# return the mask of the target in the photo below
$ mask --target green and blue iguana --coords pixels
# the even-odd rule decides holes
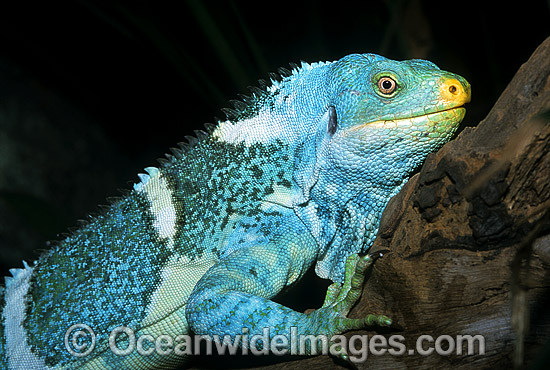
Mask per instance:
[[[393,61],[374,54],[354,54],[334,62],[303,64],[263,89],[253,89],[253,94],[224,120],[181,147],[158,167],[147,167],[133,189],[32,263],[10,271],[0,302],[0,368],[7,369],[160,369],[180,366],[185,359],[175,351],[168,352],[172,338],[191,333],[212,336],[265,335],[268,328],[268,340],[292,335],[332,335],[373,324],[390,325],[392,321],[385,316],[370,315],[360,320],[345,317],[359,296],[364,271],[374,258],[365,254],[374,240],[382,211],[390,198],[399,191],[411,171],[452,136],[465,114],[464,104],[470,100],[470,85],[462,78],[423,60]],[[270,300],[282,290],[300,279],[313,264],[318,276],[332,280],[324,306],[308,314],[300,313]],[[128,354],[114,353],[112,344],[123,349],[133,344],[127,331],[148,339],[148,347]],[[94,331],[71,337],[70,327]],[[123,327],[123,334],[109,343],[113,330]],[[149,351],[161,335],[162,350]],[[268,345],[263,339],[255,343],[256,350]]]

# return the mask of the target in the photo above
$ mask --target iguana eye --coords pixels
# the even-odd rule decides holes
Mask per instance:
[[[397,87],[397,84],[395,80],[390,77],[384,76],[379,79],[377,84],[379,89],[380,93],[387,96],[392,95],[395,91]]]

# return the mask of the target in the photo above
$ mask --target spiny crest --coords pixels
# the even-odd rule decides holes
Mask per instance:
[[[333,62],[323,62],[307,63],[302,61],[300,65],[294,63],[290,63],[291,70],[282,67],[278,69],[278,74],[270,73],[270,83],[260,79],[259,86],[248,87],[252,94],[248,95],[238,94],[240,100],[229,100],[234,108],[221,108],[226,116],[228,121],[238,121],[255,116],[260,109],[268,102],[268,98],[276,94],[283,84],[291,79],[296,78],[302,73],[309,71],[315,68],[327,65]],[[206,132],[202,131],[195,131],[195,136],[186,136],[187,142],[178,143],[178,147],[170,149],[170,153],[165,154],[166,158],[162,158],[158,160],[162,167],[168,166],[175,161],[182,159],[186,152],[196,146],[198,143],[207,138],[219,127],[221,120],[217,120],[218,125],[209,124],[205,124]],[[141,174],[140,180],[143,183],[142,177],[147,175]],[[139,189],[139,184],[135,184]]]
[[[206,131],[200,130],[194,130],[195,136],[185,135],[186,142],[179,142],[177,147],[169,149],[171,153],[166,153],[164,158],[159,158],[158,161],[162,167],[167,167],[175,161],[181,160],[184,156],[186,152],[190,150],[203,140],[207,139],[215,128],[215,125],[208,123],[205,126]],[[148,167],[144,169],[148,174],[140,173],[137,175],[140,180],[140,182],[134,184],[133,189],[138,192],[143,190],[143,189],[152,178],[156,177],[159,173],[159,169],[155,167]]]
[[[195,137],[188,135],[184,137],[187,141],[177,143],[177,147],[169,149],[171,153],[166,153],[165,156],[167,158],[161,158],[157,159],[161,166],[162,167],[166,167],[170,165],[174,161],[181,160],[187,151],[191,150],[195,146],[200,142],[208,138],[215,129],[217,125],[210,123],[205,123],[204,127],[206,131],[200,130],[194,130]]]
[[[275,93],[280,88],[283,83],[289,79],[294,78],[304,71],[308,71],[314,68],[332,63],[330,62],[323,62],[307,63],[302,61],[300,66],[294,63],[290,63],[291,70],[281,67],[279,68],[277,73],[270,72],[270,81],[268,82],[262,79],[259,80],[259,87],[248,87],[252,94],[248,96],[241,94],[238,95],[241,100],[230,100],[230,103],[234,108],[221,108],[228,120],[240,120],[249,118],[255,115],[263,105],[267,97]]]
[[[156,167],[149,167],[145,168],[146,173],[148,174],[139,173],[138,176],[141,182],[134,184],[134,190],[138,191],[142,191],[144,187],[145,187],[152,177],[156,177],[158,175],[159,171]]]
[[[252,95],[237,94],[241,100],[229,100],[234,108],[221,108],[228,120],[241,120],[255,115],[258,110],[262,107],[268,97],[275,93],[285,82],[292,78],[295,78],[305,71],[309,71],[315,68],[326,65],[332,62],[323,62],[307,63],[302,61],[300,65],[294,63],[290,63],[290,70],[283,67],[278,68],[278,74],[274,73],[270,73],[270,81],[269,83],[264,80],[259,79],[259,87],[255,86],[248,87]],[[185,136],[186,142],[182,142],[178,143],[178,147],[170,149],[170,153],[166,153],[164,158],[157,159],[163,168],[168,166],[175,161],[180,160],[184,157],[185,153],[190,150],[203,140],[207,139],[218,126],[207,122],[205,126],[206,131],[195,130],[195,136]],[[140,173],[138,176],[141,182],[134,184],[133,189],[140,192],[147,184],[151,178],[158,175],[158,169],[154,167],[149,167],[145,168],[146,174]]]
[[[31,271],[32,267],[24,260],[22,261],[24,268],[15,268],[9,269],[9,273],[10,272],[12,276],[11,277],[7,276],[5,278],[5,287],[7,288],[15,281],[19,278],[20,278],[23,273],[27,272],[27,273]]]

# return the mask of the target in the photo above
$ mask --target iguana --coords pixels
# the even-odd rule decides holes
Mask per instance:
[[[190,333],[231,338],[269,333],[267,339],[294,334],[330,336],[371,325],[391,325],[389,317],[372,314],[359,320],[345,317],[359,296],[364,272],[376,257],[365,254],[375,239],[382,211],[390,198],[398,192],[409,175],[428,155],[450,139],[465,114],[464,104],[470,101],[470,87],[466,80],[423,60],[394,61],[374,54],[352,54],[334,62],[302,63],[261,88],[252,88],[252,95],[229,112],[228,119],[199,133],[157,166],[147,168],[133,188],[30,264],[23,262],[24,268],[10,270],[13,276],[6,278],[0,309],[0,368],[11,369],[162,369],[180,366],[186,357],[174,351],[167,353],[171,338]],[[300,279],[313,264],[318,277],[333,280],[322,307],[306,315],[271,301],[272,297]],[[133,343],[127,332],[108,342],[113,330],[121,327],[147,339],[146,353],[116,354],[111,345],[123,350]],[[70,327],[94,330],[71,337]],[[163,348],[148,352],[160,335]],[[268,347],[264,337],[254,344],[256,350]]]

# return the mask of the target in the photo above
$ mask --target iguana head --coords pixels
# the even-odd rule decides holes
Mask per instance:
[[[431,62],[421,60],[395,61],[371,54],[348,56],[331,65],[330,77],[332,90],[330,94],[337,118],[337,127],[328,147],[325,170],[333,172],[336,167],[347,180],[353,172],[364,181],[382,186],[400,184],[405,176],[425,159],[426,155],[435,150],[451,138],[465,114],[464,104],[470,101],[470,87],[467,81],[458,75],[441,70]]]
[[[382,211],[391,197],[398,191],[412,170],[422,163],[428,154],[436,150],[451,138],[465,114],[464,104],[470,101],[470,87],[467,81],[458,75],[441,70],[431,62],[420,60],[394,61],[372,54],[348,56],[330,65],[327,79],[328,93],[327,112],[319,127],[325,127],[328,133],[318,146],[315,176],[307,197],[309,202],[317,205],[303,212],[304,218],[324,220],[319,223],[326,226],[318,238],[325,249],[321,252],[316,269],[318,275],[341,282],[344,272],[344,260],[353,253],[366,252],[374,240]],[[317,225],[312,220],[313,230]]]

